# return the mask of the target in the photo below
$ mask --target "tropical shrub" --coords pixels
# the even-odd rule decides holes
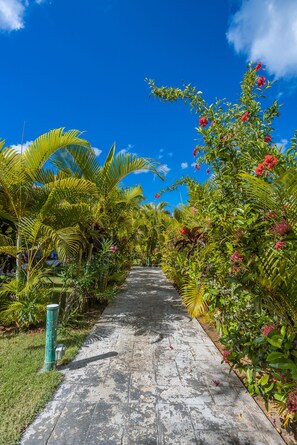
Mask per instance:
[[[279,116],[279,104],[275,101],[266,107],[266,92],[273,84],[258,73],[263,65],[249,66],[241,85],[241,94],[238,104],[220,100],[210,105],[204,100],[202,92],[189,85],[182,89],[178,88],[158,87],[151,79],[149,83],[153,95],[163,101],[183,100],[198,116],[197,130],[200,142],[193,150],[198,173],[203,167],[211,176],[204,186],[189,178],[183,178],[159,194],[185,183],[188,187],[189,195],[188,205],[177,210],[166,236],[167,240],[162,249],[162,262],[164,270],[181,291],[181,295],[192,316],[207,313],[215,323],[221,335],[221,341],[226,347],[224,360],[246,372],[247,385],[252,394],[262,394],[266,401],[271,400],[279,405],[286,416],[285,423],[297,418],[296,391],[297,367],[296,344],[297,298],[296,265],[296,223],[297,209],[296,188],[297,173],[296,164],[296,134],[292,139],[288,150],[284,151],[280,145],[273,142],[273,119]]]

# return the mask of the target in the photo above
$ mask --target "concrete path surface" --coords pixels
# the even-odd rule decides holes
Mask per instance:
[[[52,400],[25,433],[21,445],[236,445],[284,445],[283,441],[234,373],[229,373],[229,365],[221,364],[222,356],[196,320],[191,320],[182,306],[178,294],[159,269],[133,268],[123,289],[112,304],[108,306],[74,361],[63,370],[65,378]]]

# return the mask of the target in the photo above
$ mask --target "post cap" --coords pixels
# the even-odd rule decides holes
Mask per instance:
[[[47,305],[47,310],[53,311],[54,310],[58,308],[59,306],[59,304],[51,304]]]

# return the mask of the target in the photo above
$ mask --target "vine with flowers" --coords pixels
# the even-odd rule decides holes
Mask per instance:
[[[191,315],[195,317],[205,312],[215,322],[225,349],[223,360],[245,372],[245,380],[250,393],[264,396],[267,405],[271,402],[278,405],[283,417],[284,426],[297,421],[297,236],[297,169],[296,158],[297,134],[292,138],[290,147],[285,152],[273,139],[273,121],[279,114],[279,105],[276,100],[266,106],[266,92],[273,84],[260,73],[263,67],[261,61],[255,66],[250,64],[241,85],[241,95],[238,104],[219,100],[210,105],[203,99],[201,91],[190,85],[180,88],[158,87],[152,79],[148,81],[153,95],[163,101],[184,101],[198,117],[197,131],[201,141],[193,150],[197,171],[206,165],[206,174],[213,173],[204,185],[185,177],[172,186],[158,193],[159,195],[182,184],[187,184],[189,193],[188,205],[176,209],[172,223],[166,232],[167,239],[162,250],[163,269],[181,291],[181,295]]]

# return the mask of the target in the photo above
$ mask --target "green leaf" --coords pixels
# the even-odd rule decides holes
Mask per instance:
[[[265,375],[263,375],[260,380],[259,383],[263,386],[264,386],[268,383],[269,379],[269,375],[267,374]]]
[[[277,348],[281,348],[282,347],[282,343],[283,337],[279,335],[274,335],[271,337],[267,337],[267,341],[273,346]]]

